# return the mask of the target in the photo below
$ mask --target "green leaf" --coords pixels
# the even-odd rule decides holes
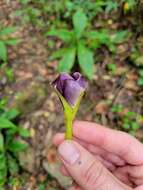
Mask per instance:
[[[8,81],[12,82],[14,79],[14,73],[12,68],[7,68],[5,72],[5,74],[8,79]]]
[[[4,150],[4,139],[2,133],[0,133],[0,152],[3,152]]]
[[[136,122],[132,122],[131,125],[132,129],[134,130],[138,130],[141,126]]]
[[[94,67],[93,69],[94,61],[93,54],[88,48],[87,49],[83,43],[79,43],[78,46],[78,58],[79,64],[84,74],[90,79],[94,78],[93,77],[94,71]]]
[[[3,187],[6,181],[6,178],[2,179],[0,177],[0,190],[5,190],[5,188]]]
[[[116,53],[116,45],[112,43],[107,44],[109,43],[106,44],[106,45],[112,53]]]
[[[0,163],[4,162],[5,160],[5,154],[4,153],[0,153]]]
[[[109,37],[109,32],[106,30],[103,30],[99,31],[90,31],[86,33],[86,36],[93,40],[97,40],[101,43],[99,44],[105,44],[109,43],[110,35]]]
[[[123,111],[123,105],[119,104],[116,104],[112,106],[111,111],[117,113],[119,113]]]
[[[75,33],[78,39],[79,38],[80,38],[87,25],[87,18],[83,11],[82,10],[78,10],[73,16],[73,24]]]
[[[8,149],[13,152],[18,152],[26,150],[26,148],[29,146],[27,144],[22,142],[18,140],[14,140],[8,144]]]
[[[116,70],[117,69],[116,64],[111,63],[107,64],[107,66],[108,70],[113,72],[113,74]]]
[[[5,169],[4,167],[4,169],[0,171],[0,190],[1,190],[4,184],[5,184],[7,179],[6,180],[7,172],[7,168]]]
[[[6,97],[4,97],[4,98],[0,100],[0,109],[2,109],[6,106],[7,102],[8,101]]]
[[[19,0],[20,3],[24,5],[26,5],[32,0]]]
[[[0,171],[3,170],[7,169],[6,168],[6,157],[5,153],[0,153]]]
[[[123,119],[123,123],[130,124],[130,119],[128,117],[124,117]]]
[[[7,170],[5,168],[1,170],[0,173],[0,180],[5,179],[7,174]]]
[[[75,48],[71,48],[67,50],[64,55],[61,61],[59,62],[58,69],[60,72],[69,72],[71,69],[74,63],[76,50]]]
[[[5,44],[13,46],[18,44],[20,41],[19,39],[13,39],[15,38],[11,39],[4,40]]]
[[[4,113],[0,116],[9,120],[11,120],[17,117],[20,113],[17,109],[14,108],[9,110],[4,112]]]
[[[51,57],[53,59],[60,58],[61,57],[66,53],[67,49],[66,48],[62,48],[54,52],[53,53]]]
[[[22,137],[30,137],[30,133],[28,129],[25,129],[21,127],[19,127],[19,135]]]
[[[6,164],[8,164],[8,168],[11,175],[14,175],[18,173],[19,169],[18,163],[17,162],[15,158],[14,158],[9,154],[8,153],[7,158],[8,163]]]
[[[139,74],[142,78],[143,76],[143,69],[140,69],[139,72]]]
[[[14,137],[12,136],[18,132],[18,126],[14,127],[16,128],[10,128],[6,131],[7,139],[6,140],[8,140],[8,139]]]
[[[0,41],[0,59],[6,62],[7,60],[7,49],[3,41]]]
[[[119,31],[115,34],[111,36],[111,41],[117,44],[120,43],[122,43],[125,39],[126,41],[127,36],[126,38],[127,33],[126,29],[125,31]]]
[[[16,31],[16,27],[6,27],[1,30],[0,31],[0,36],[4,35],[8,35]]]
[[[139,86],[143,86],[143,78],[139,78],[137,82]]]
[[[65,5],[68,11],[72,11],[73,10],[75,6],[74,2],[69,1],[65,1]]]
[[[108,13],[113,10],[117,10],[118,6],[118,3],[116,2],[111,1],[107,1],[106,3],[106,7],[105,11]]]
[[[46,188],[46,184],[44,183],[42,183],[38,185],[38,190],[45,190]],[[50,190],[56,190],[54,188],[50,188]]]
[[[130,129],[130,124],[126,123],[125,123],[121,126],[125,129]]]
[[[143,56],[140,56],[136,57],[134,61],[135,63],[135,65],[142,67],[143,65]]]
[[[113,50],[113,43],[112,43],[110,38],[109,31],[104,29],[105,30],[95,31],[90,31],[85,34],[86,37],[90,39],[91,42],[93,47],[97,49],[98,48],[102,45],[106,45],[110,50],[112,48]]]
[[[0,129],[7,129],[8,128],[17,129],[17,126],[7,119],[2,117],[0,117]]]
[[[3,158],[0,168],[1,166],[0,173],[0,188],[2,184],[6,183],[5,182],[5,181],[7,174],[7,170],[6,159],[6,155],[5,154],[1,155],[3,156]],[[4,183],[3,182],[4,180]]]
[[[133,117],[137,114],[135,112],[129,111],[126,113],[126,116],[130,118],[131,117]]]
[[[15,16],[18,17],[22,16],[24,14],[24,10],[20,9],[18,11],[17,9],[14,13]]]
[[[58,30],[55,29],[50,31],[49,31],[44,35],[49,36],[54,36],[59,38],[65,42],[69,42],[72,38],[73,36],[73,32],[71,31],[69,31],[65,29],[56,29]]]
[[[86,36],[92,39],[98,39],[99,35],[100,37],[100,32],[96,31],[89,31],[85,33]]]

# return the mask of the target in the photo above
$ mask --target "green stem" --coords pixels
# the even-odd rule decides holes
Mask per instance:
[[[72,135],[73,137],[72,132],[73,134],[72,129],[72,125],[73,121],[71,117],[65,117],[65,124],[66,128],[65,137],[66,140],[72,140]]]

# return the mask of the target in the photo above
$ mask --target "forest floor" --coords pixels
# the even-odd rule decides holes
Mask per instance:
[[[14,0],[7,4],[4,1],[0,1],[0,20],[5,25],[15,24],[18,29],[13,35],[22,40],[17,46],[9,48],[9,62],[7,66],[13,69],[14,73],[14,80],[12,83],[5,80],[4,70],[0,70],[0,96],[7,96],[9,100],[9,107],[16,107],[21,111],[20,124],[25,128],[29,129],[31,136],[28,141],[30,145],[26,153],[20,154],[20,160],[23,170],[21,176],[25,179],[24,184],[22,189],[41,190],[44,183],[47,190],[59,189],[61,190],[67,187],[71,183],[67,179],[62,177],[58,171],[59,165],[58,159],[56,155],[56,149],[52,144],[52,138],[55,133],[64,131],[63,114],[61,105],[56,95],[50,85],[50,82],[56,78],[57,74],[55,69],[58,63],[57,61],[50,61],[48,58],[51,52],[48,49],[48,39],[44,38],[39,32],[34,29],[32,25],[27,24],[25,25],[21,23],[19,19],[14,17],[14,12],[20,5]],[[94,80],[90,82],[86,95],[82,102],[77,118],[79,120],[93,121],[112,128],[118,129],[114,115],[111,110],[111,106],[114,104],[124,104],[125,110],[130,110],[143,115],[143,91],[136,85],[137,77],[136,69],[123,61],[128,52],[131,42],[118,46],[118,54],[116,58],[118,65],[116,72],[114,75],[106,69],[106,65],[110,60],[110,54],[105,50],[103,51],[101,56],[105,57],[104,62],[95,64],[95,71]],[[142,129],[140,129],[136,132],[135,136],[141,140],[143,139]],[[61,46],[59,40],[56,45],[57,47]]]

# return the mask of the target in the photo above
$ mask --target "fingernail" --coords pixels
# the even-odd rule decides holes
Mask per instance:
[[[79,159],[80,157],[80,153],[76,146],[71,142],[70,141],[66,141],[64,142],[59,146],[58,151],[60,155],[67,163],[72,165],[72,164],[76,163]]]

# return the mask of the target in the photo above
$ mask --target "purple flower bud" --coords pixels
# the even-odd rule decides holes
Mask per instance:
[[[87,83],[84,78],[80,73],[76,72],[71,75],[64,73],[60,74],[59,76],[52,84],[59,92],[65,99],[68,103],[70,106],[74,107],[76,104],[80,95],[84,92],[86,87],[87,87]]]

